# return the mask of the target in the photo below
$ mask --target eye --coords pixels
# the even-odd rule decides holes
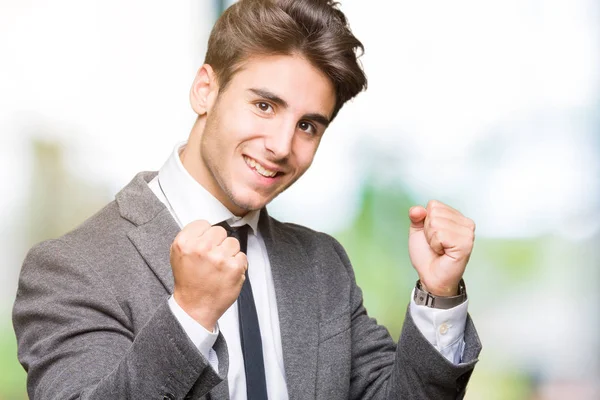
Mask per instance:
[[[272,113],[272,107],[269,103],[263,102],[259,102],[255,104],[256,106],[261,112],[266,113]]]
[[[301,130],[314,135],[315,134],[317,133],[317,129],[316,128],[313,124],[310,123],[305,121],[301,121],[298,125]]]

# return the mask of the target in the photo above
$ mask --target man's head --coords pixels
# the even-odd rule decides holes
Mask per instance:
[[[336,92],[336,107],[330,118],[333,119],[346,101],[350,100],[366,87],[366,78],[357,60],[357,50],[364,51],[362,43],[353,35],[349,28],[345,17],[333,0],[241,0],[225,11],[216,23],[210,35],[205,62],[211,66],[217,75],[222,91],[226,88],[231,79],[248,58],[255,56],[300,54],[330,79]]]
[[[366,78],[357,61],[356,51],[363,46],[350,32],[344,16],[330,0],[241,0],[228,9],[216,23],[210,37],[205,63],[199,70],[191,90],[191,103],[199,117],[191,133],[188,145],[181,156],[184,165],[194,178],[237,215],[261,208],[298,179],[310,166],[324,131],[343,105],[366,87]]]

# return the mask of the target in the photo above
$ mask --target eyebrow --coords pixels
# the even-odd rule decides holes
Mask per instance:
[[[289,104],[283,99],[277,95],[265,89],[253,88],[248,89],[248,90],[258,96],[268,100],[274,103],[283,108],[288,108]],[[305,119],[313,121],[322,125],[327,128],[331,121],[325,116],[319,113],[309,113],[303,115],[301,119]]]

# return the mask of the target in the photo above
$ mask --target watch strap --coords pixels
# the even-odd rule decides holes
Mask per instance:
[[[463,303],[467,299],[466,286],[462,278],[459,283],[459,294],[455,296],[436,296],[431,294],[423,289],[419,279],[416,283],[413,299],[417,305],[423,305],[431,308],[444,309],[450,309]]]

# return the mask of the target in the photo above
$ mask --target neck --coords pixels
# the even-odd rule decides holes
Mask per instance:
[[[235,215],[239,217],[245,216],[249,210],[239,208],[234,205],[220,187],[208,169],[204,161],[200,150],[202,138],[206,123],[206,116],[199,116],[193,126],[186,145],[180,153],[179,156],[183,166],[190,175],[203,187],[225,206]]]
[[[200,148],[202,133],[204,130],[206,119],[204,116],[199,116],[195,122],[189,135],[187,143],[179,155],[181,161],[184,167],[191,176],[200,184],[212,193],[207,184],[206,173],[206,168],[200,154]]]

